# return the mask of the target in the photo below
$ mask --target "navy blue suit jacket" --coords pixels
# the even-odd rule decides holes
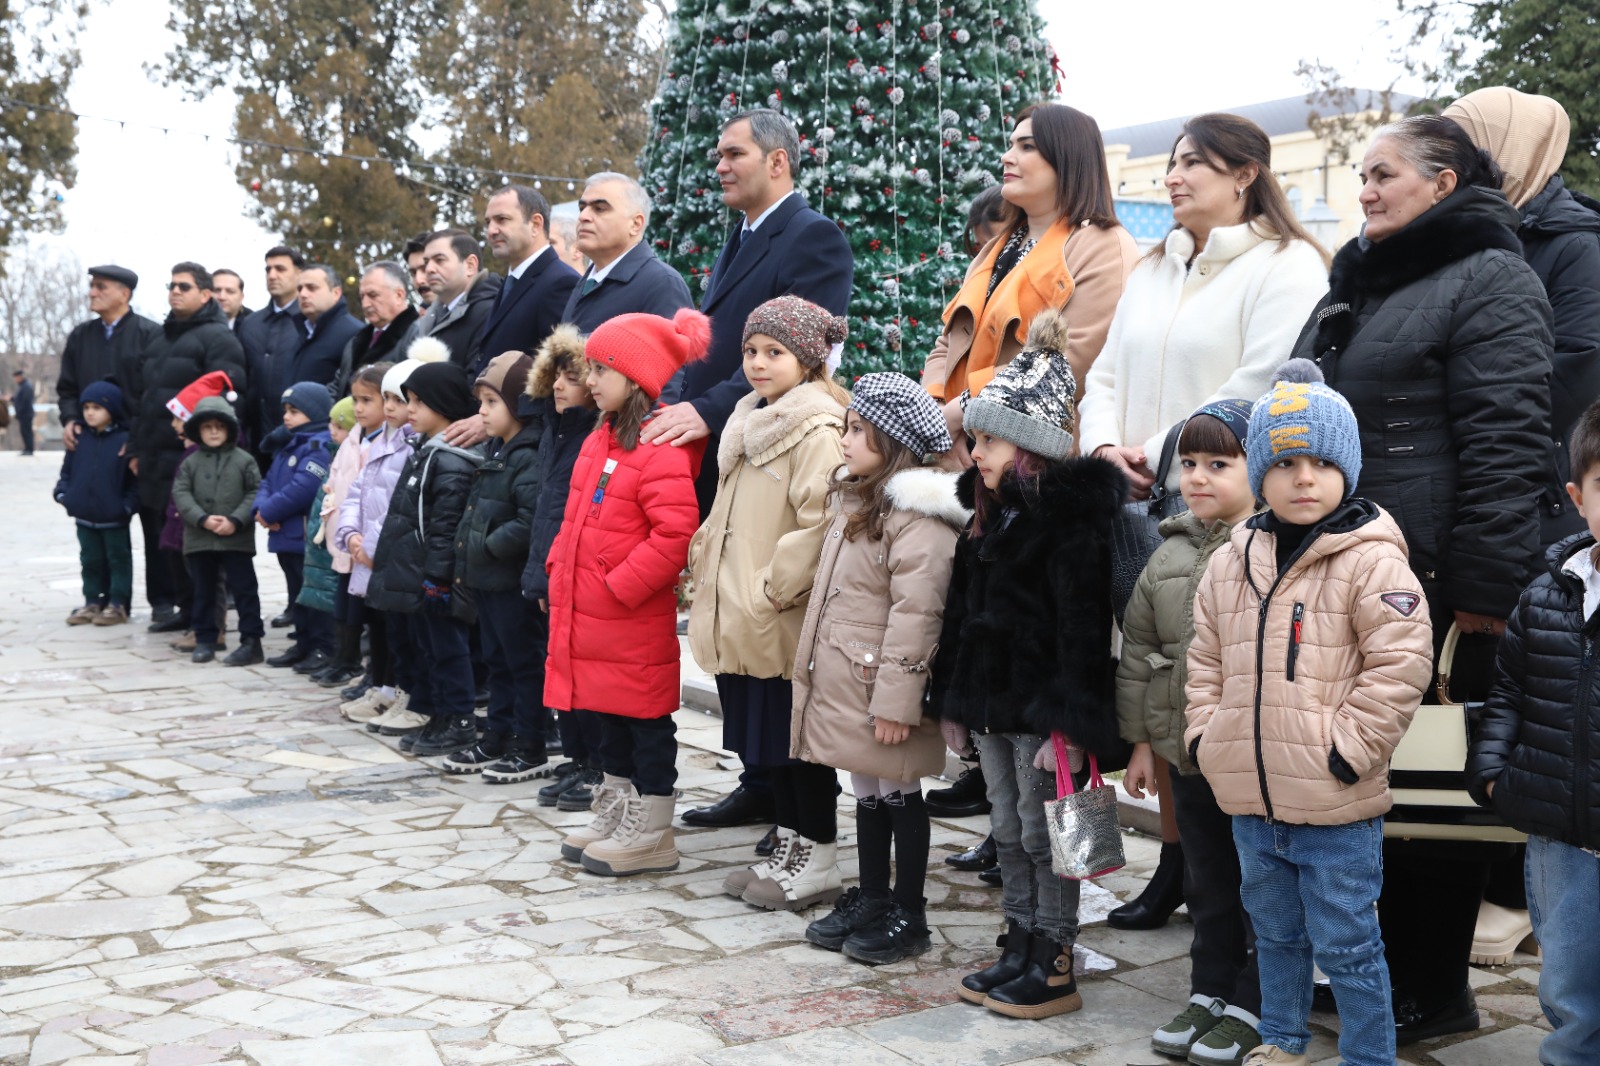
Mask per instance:
[[[670,319],[680,309],[694,306],[688,287],[680,274],[658,258],[645,242],[639,242],[621,257],[601,284],[586,296],[581,295],[582,281],[575,287],[567,301],[561,321],[573,324],[586,335],[608,320],[626,313],[648,313]]]
[[[498,298],[485,323],[469,373],[474,381],[492,359],[508,351],[520,351],[532,356],[554,328],[563,321],[563,312],[578,283],[578,273],[558,257],[553,248],[546,248],[513,284],[508,296]]]
[[[743,327],[751,312],[760,304],[782,295],[795,294],[842,316],[847,312],[853,284],[853,251],[837,224],[810,208],[799,194],[791,195],[743,241],[731,262],[726,241],[699,309],[712,319],[712,340],[708,359],[687,366],[663,395],[665,402],[691,402],[714,434],[719,434],[738,401],[751,389],[742,372]],[[734,227],[744,226],[740,217]],[[716,464],[708,463],[714,475]]]

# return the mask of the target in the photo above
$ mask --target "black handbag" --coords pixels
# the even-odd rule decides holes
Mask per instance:
[[[1120,624],[1139,578],[1162,539],[1159,529],[1160,521],[1186,510],[1181,495],[1167,490],[1168,478],[1184,422],[1172,426],[1164,441],[1149,500],[1126,502],[1113,523],[1111,534],[1111,570],[1113,605],[1116,620]]]

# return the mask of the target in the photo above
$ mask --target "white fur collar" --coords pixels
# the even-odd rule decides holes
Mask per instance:
[[[902,471],[891,478],[885,487],[885,496],[892,507],[941,519],[958,529],[964,528],[973,513],[961,505],[956,494],[957,474],[934,468],[922,467]]]
[[[753,391],[741,399],[730,416],[721,434],[718,452],[719,469],[725,473],[742,458],[757,466],[763,465],[789,449],[814,428],[824,425],[836,434],[844,424],[845,410],[822,382],[807,382],[795,387],[772,403],[758,408],[761,397]]]

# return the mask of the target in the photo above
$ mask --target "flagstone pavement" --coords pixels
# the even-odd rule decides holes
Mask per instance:
[[[59,457],[0,453],[0,1041],[0,1062],[17,1064],[427,1066],[504,1063],[597,1066],[776,1064],[1155,1064],[1147,1037],[1186,1002],[1190,927],[1181,915],[1159,932],[1117,933],[1102,919],[1153,868],[1158,846],[1130,833],[1127,869],[1085,887],[1079,959],[1084,1010],[1043,1022],[1013,1021],[956,1000],[954,981],[991,955],[1000,924],[996,893],[938,860],[981,836],[982,819],[936,820],[928,895],[935,947],[917,960],[873,969],[802,942],[807,915],[761,912],[720,892],[725,871],[749,861],[760,827],[680,832],[683,864],[672,874],[617,880],[594,877],[559,860],[559,836],[587,818],[537,806],[531,786],[496,787],[452,777],[339,719],[330,693],[284,671],[191,665],[143,626],[66,628],[62,620],[80,602],[73,526],[49,497]],[[1532,1061],[1544,1026],[1534,994],[1538,959],[1521,956],[1510,966],[1472,971],[1485,1019],[1482,1032],[1409,1050],[1404,1061],[1449,1066]],[[726,792],[736,777],[713,716],[679,711],[681,809]],[[257,556],[268,614],[282,609],[282,582],[269,555]],[[1335,1062],[1336,1017],[1318,1014],[1313,1061]],[[842,856],[855,873],[848,796],[841,803]]]

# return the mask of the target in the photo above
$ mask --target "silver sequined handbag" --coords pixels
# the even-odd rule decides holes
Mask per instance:
[[[1119,821],[1115,787],[1102,780],[1095,755],[1088,755],[1090,774],[1087,788],[1076,792],[1068,768],[1068,756],[1061,734],[1051,734],[1055,748],[1058,798],[1044,804],[1051,842],[1053,871],[1063,879],[1086,880],[1112,873],[1126,865]]]

